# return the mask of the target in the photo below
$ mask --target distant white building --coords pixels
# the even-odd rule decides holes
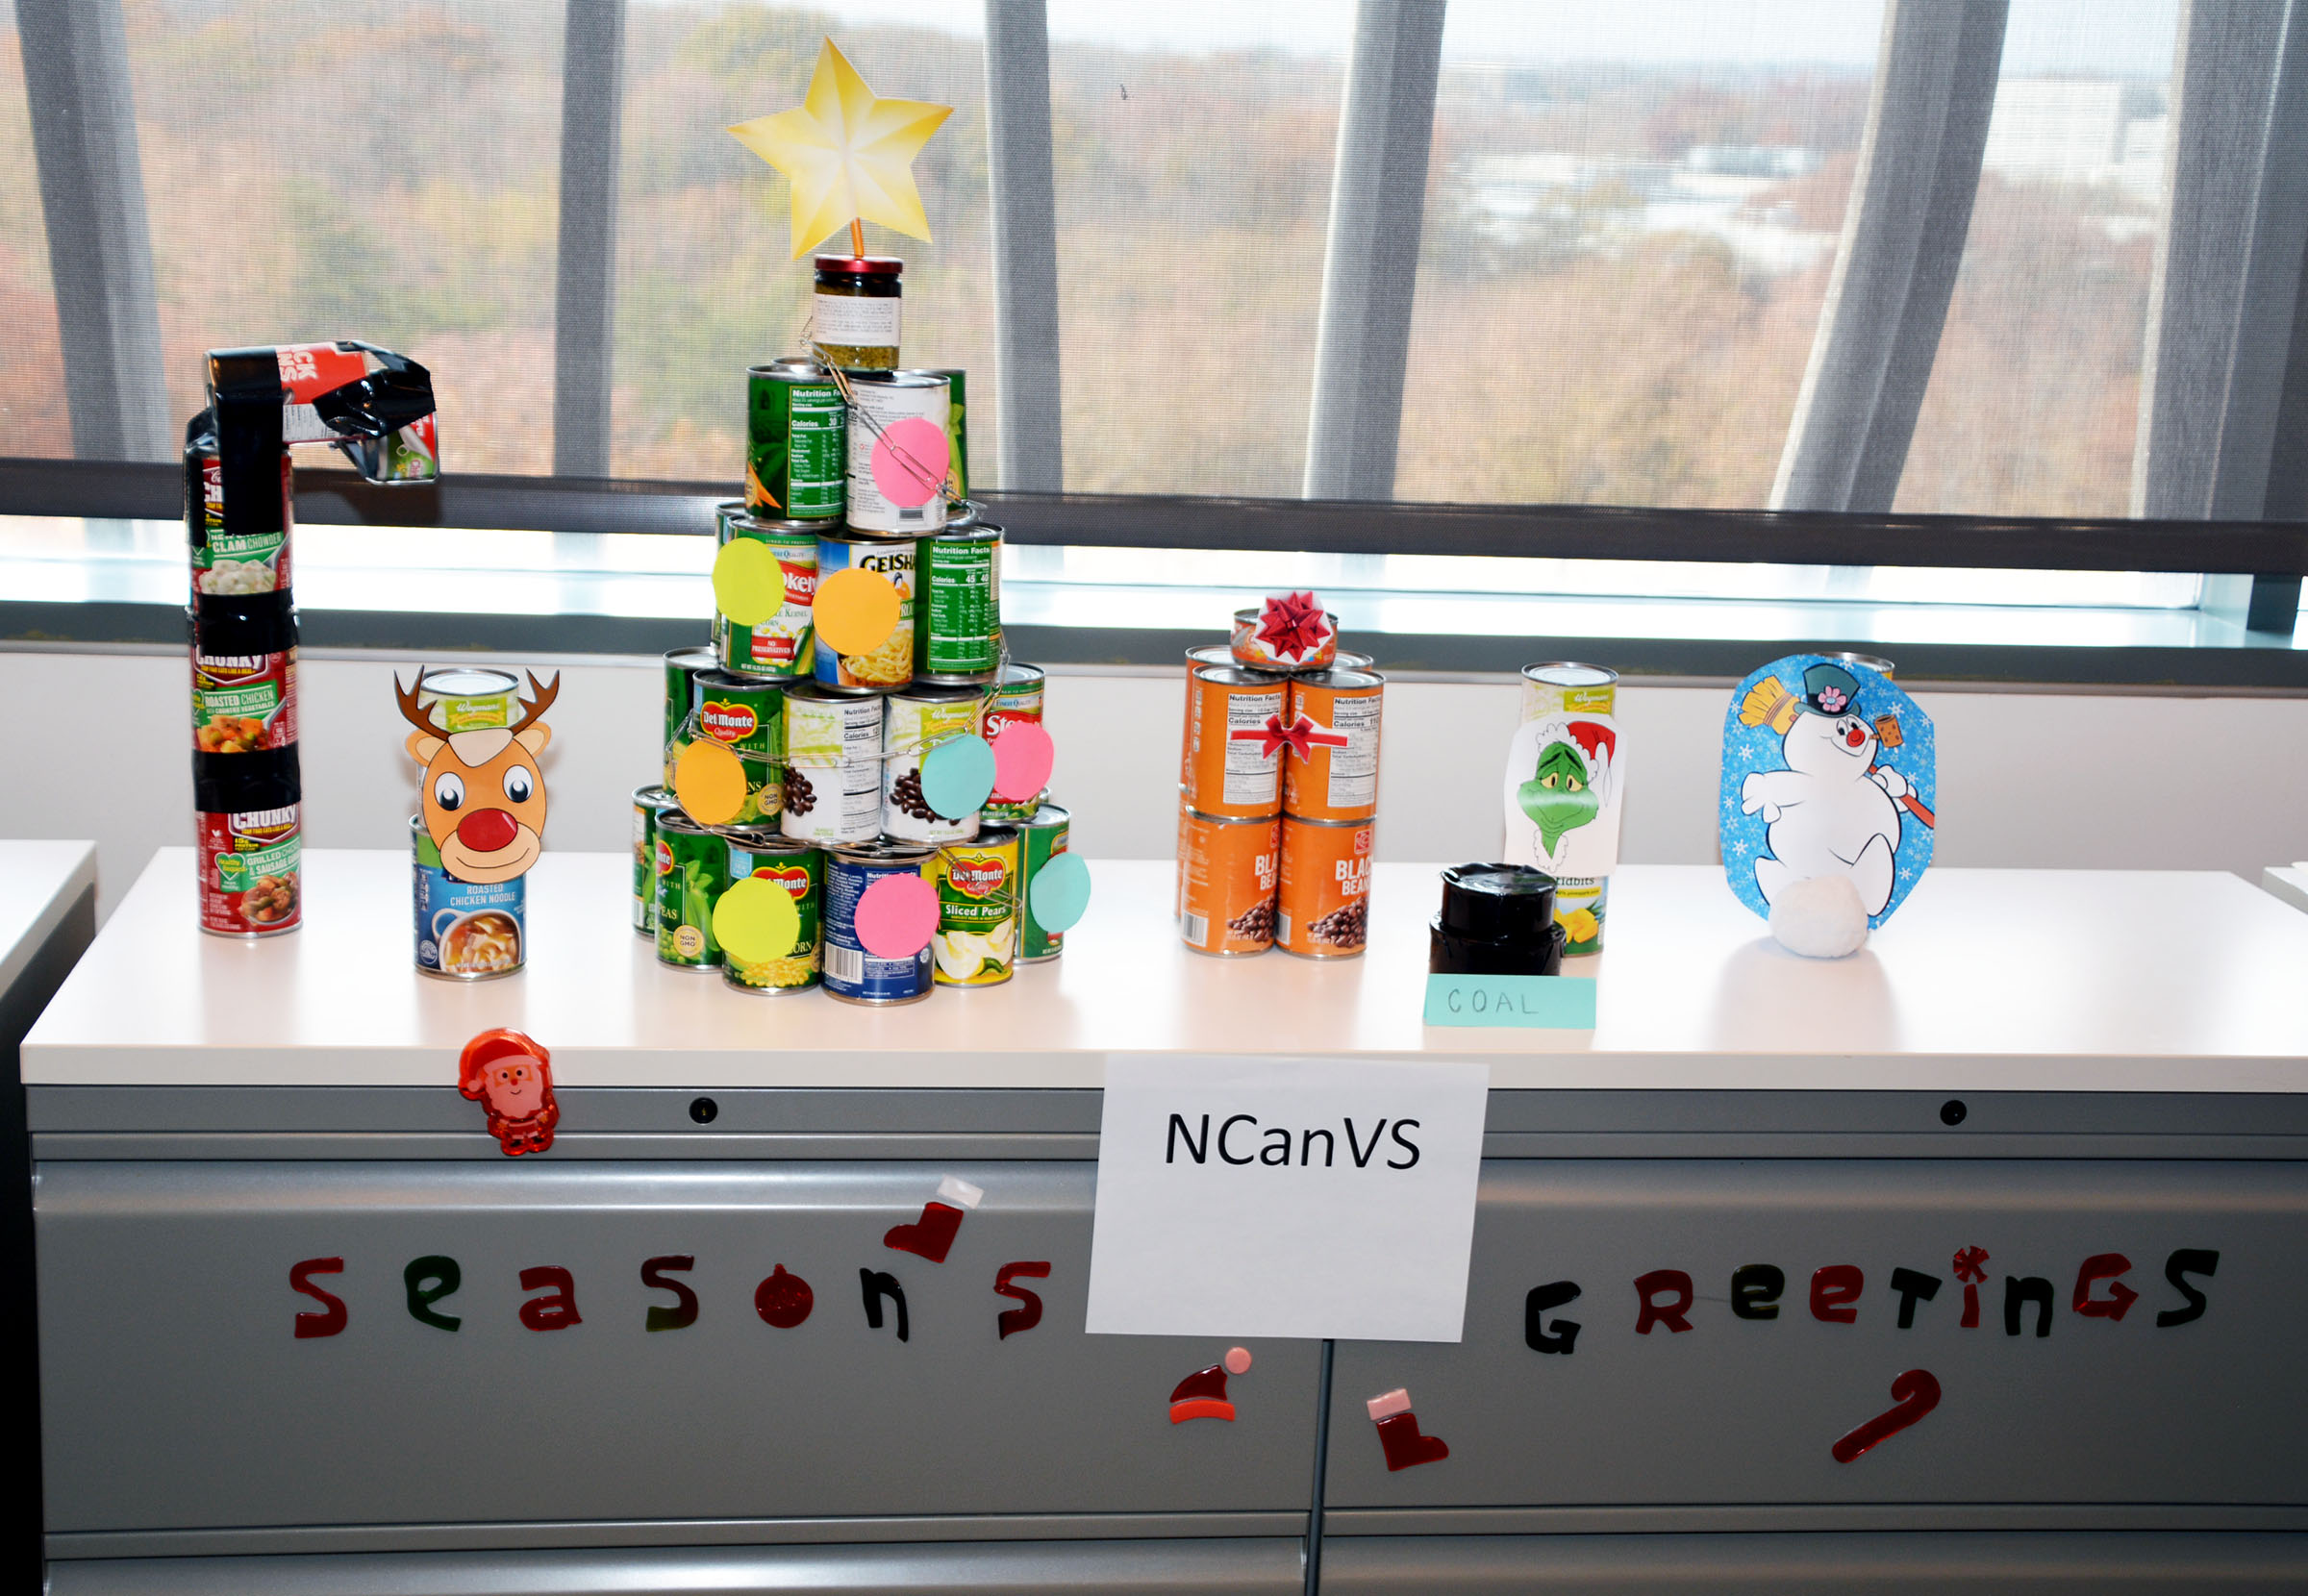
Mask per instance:
[[[1983,155],[1983,168],[2012,181],[2070,183],[2118,187],[2146,196],[2160,189],[2167,121],[2161,91],[2150,87],[2107,80],[2035,78],[2003,80],[1998,86]]]

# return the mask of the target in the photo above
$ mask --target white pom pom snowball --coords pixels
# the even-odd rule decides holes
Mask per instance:
[[[1796,881],[1783,887],[1768,920],[1773,939],[1789,951],[1807,958],[1829,959],[1845,957],[1864,947],[1869,934],[1868,914],[1855,885],[1845,876],[1830,875]]]

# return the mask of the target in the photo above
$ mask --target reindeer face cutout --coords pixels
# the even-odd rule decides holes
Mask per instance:
[[[454,879],[479,885],[498,884],[524,874],[539,857],[547,799],[537,759],[552,736],[540,718],[558,695],[559,678],[547,686],[529,673],[530,696],[513,726],[442,736],[414,689],[394,685],[404,717],[418,729],[406,740],[407,751],[423,768],[420,798],[423,828],[440,854],[442,868]]]

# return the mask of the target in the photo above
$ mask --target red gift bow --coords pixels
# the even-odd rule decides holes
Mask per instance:
[[[1960,1250],[1952,1258],[1952,1267],[1958,1281],[1976,1283],[1986,1281],[1986,1272],[1982,1266],[1990,1256],[1984,1249],[1974,1246]]]
[[[1346,735],[1323,728],[1301,711],[1290,727],[1283,726],[1279,714],[1269,714],[1263,728],[1236,729],[1229,734],[1232,740],[1262,741],[1261,759],[1273,757],[1278,749],[1288,747],[1302,759],[1310,759],[1313,746],[1345,747],[1349,740]]]
[[[1259,622],[1259,639],[1269,644],[1277,659],[1304,659],[1312,656],[1320,644],[1331,636],[1331,630],[1312,591],[1270,596],[1265,600]]]

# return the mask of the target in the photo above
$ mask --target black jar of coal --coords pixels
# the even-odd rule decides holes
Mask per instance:
[[[1556,879],[1527,866],[1501,863],[1467,863],[1443,869],[1442,910],[1430,923],[1429,973],[1459,975],[1558,975],[1567,935],[1554,917]]]

